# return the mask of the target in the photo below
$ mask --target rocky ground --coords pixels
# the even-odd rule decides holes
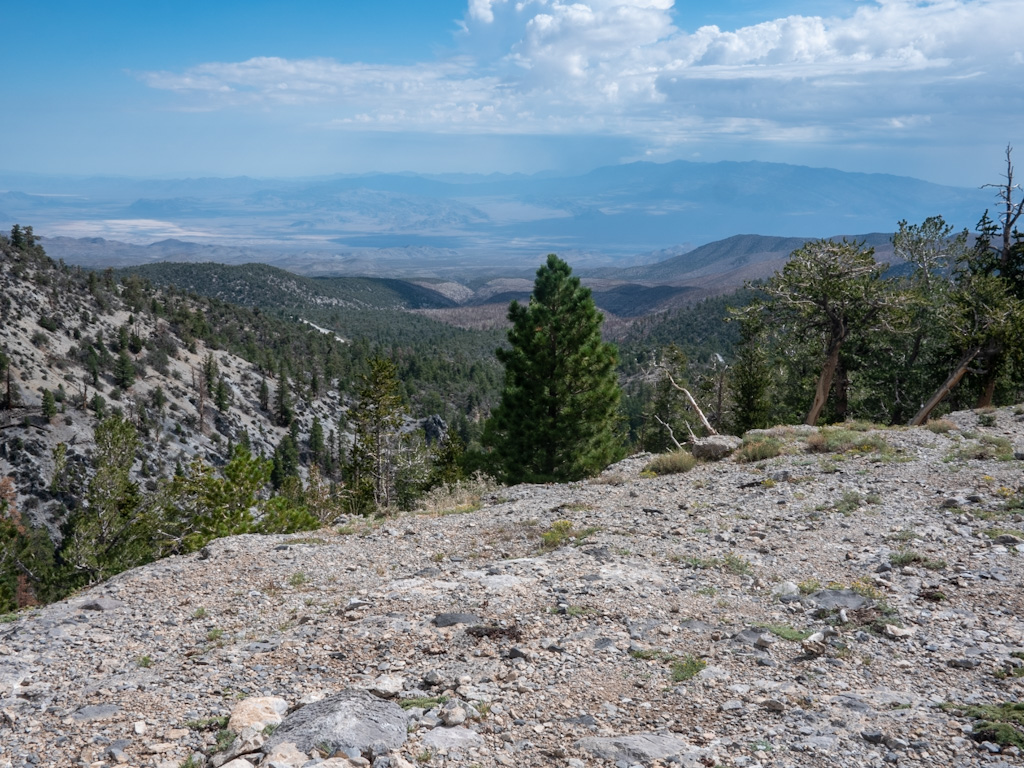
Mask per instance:
[[[786,452],[767,460],[703,462],[685,474],[656,476],[641,473],[649,457],[633,457],[590,482],[498,489],[473,513],[411,515],[298,536],[244,536],[215,541],[204,551],[133,570],[61,603],[6,618],[0,624],[0,766],[302,766],[622,766],[1003,766],[1024,764],[1021,752],[998,734],[979,733],[976,708],[1018,702],[1024,689],[1024,464],[1024,407],[960,413],[934,428],[856,432],[856,440],[823,445],[824,432],[795,428],[774,430]],[[367,718],[384,730],[367,736],[337,734]],[[320,730],[300,735],[311,720]]]

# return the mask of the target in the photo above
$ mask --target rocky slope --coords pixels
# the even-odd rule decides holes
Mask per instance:
[[[168,316],[149,311],[150,297],[141,300],[125,285],[103,277],[89,290],[85,272],[55,264],[41,254],[24,254],[5,246],[0,249],[0,352],[10,359],[11,383],[18,406],[0,412],[0,477],[11,476],[16,494],[15,507],[27,514],[34,525],[46,525],[55,537],[67,509],[78,503],[77,495],[54,490],[55,448],[65,445],[68,471],[63,484],[82,487],[91,468],[94,429],[100,417],[93,400],[99,395],[105,414],[118,410],[136,425],[142,437],[133,475],[148,489],[196,456],[217,467],[230,458],[230,447],[247,435],[254,452],[270,457],[286,430],[275,422],[274,414],[259,407],[260,382],[268,381],[272,404],[279,382],[272,371],[225,350],[209,346],[201,339],[180,337]],[[328,434],[347,410],[336,380],[324,382],[316,396],[302,397],[293,391],[293,405],[301,439],[308,435],[314,418],[319,418]],[[117,357],[116,343],[122,328],[137,336],[143,346],[129,354],[135,373],[132,386],[120,388],[109,364],[93,378],[84,349],[101,347],[112,361]],[[203,368],[211,359],[228,390],[228,405],[216,409],[212,390],[203,386]],[[201,317],[205,307],[186,296],[154,293],[152,300],[171,303]],[[57,416],[44,419],[42,404],[45,389],[57,394]],[[324,330],[306,326],[302,333],[318,336]],[[6,392],[7,380],[0,382],[0,392]]]
[[[67,601],[6,618],[0,626],[0,766],[303,766],[712,766],[1017,766],[1024,761],[1006,734],[983,731],[972,708],[1018,702],[1024,689],[1024,486],[1024,408],[954,414],[931,430],[849,431],[785,428],[772,431],[784,453],[761,461],[701,463],[686,474],[652,477],[641,472],[648,458],[635,456],[588,483],[502,488],[473,513],[409,515],[375,524],[358,520],[310,535],[221,539],[199,552],[130,571]],[[1008,706],[988,714],[1022,715]]]

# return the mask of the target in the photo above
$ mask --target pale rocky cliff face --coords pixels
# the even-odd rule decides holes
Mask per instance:
[[[13,478],[16,509],[27,514],[34,525],[46,525],[56,540],[67,509],[77,505],[90,472],[97,414],[88,406],[97,393],[104,399],[107,414],[117,409],[140,428],[140,449],[132,473],[145,490],[155,490],[159,478],[171,476],[177,463],[185,467],[196,456],[216,467],[230,459],[230,447],[247,435],[255,453],[270,457],[286,430],[276,423],[272,414],[259,408],[259,384],[266,378],[273,393],[278,383],[271,372],[225,350],[208,348],[200,339],[187,343],[175,334],[166,319],[144,312],[132,312],[121,285],[105,286],[96,298],[83,289],[84,276],[28,260],[19,262],[0,251],[0,348],[11,360],[13,386],[20,394],[20,408],[0,412],[0,476]],[[122,392],[108,372],[94,382],[78,352],[83,338],[115,341],[121,327],[127,327],[151,347],[130,355],[139,370],[132,386]],[[314,399],[292,398],[301,436],[307,435],[316,416],[329,432],[347,410],[336,381],[329,381]],[[216,409],[209,391],[200,397],[199,384],[207,356],[211,356],[230,393],[230,405],[222,412]],[[66,446],[68,469],[61,484],[77,486],[78,493],[55,491],[54,451],[61,442]],[[54,419],[44,420],[41,407],[44,389],[55,393],[60,387],[66,395]],[[159,367],[153,366],[153,342],[170,345],[174,350]],[[158,409],[152,402],[157,388],[163,393],[164,405]],[[53,322],[53,331],[40,325],[42,317]]]
[[[297,536],[246,536],[214,541],[205,551],[136,569],[61,603],[6,618],[0,626],[0,766],[89,766],[276,765],[472,766],[743,766],[1022,765],[1018,750],[972,734],[969,707],[1021,701],[1024,663],[1024,408],[953,414],[947,432],[908,428],[864,433],[863,451],[809,453],[807,431],[779,429],[786,454],[750,464],[727,458],[675,476],[641,477],[645,457],[630,458],[592,482],[502,489],[475,512],[457,515],[411,515]],[[375,719],[405,718],[405,731],[388,730],[390,741],[355,744],[363,709],[333,729],[325,703],[364,701],[362,691],[382,702]],[[297,735],[303,718],[320,728],[315,743]],[[234,711],[236,718],[218,748],[217,730]],[[286,716],[276,733],[262,727]]]

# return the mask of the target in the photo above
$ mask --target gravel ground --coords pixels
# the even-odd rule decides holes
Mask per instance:
[[[587,483],[501,488],[470,514],[415,514],[295,536],[242,536],[214,541],[202,552],[135,569],[58,604],[28,611],[0,622],[0,766],[159,766],[201,765],[217,751],[218,719],[253,697],[281,697],[291,709],[340,691],[360,688],[397,701],[422,698],[407,710],[409,736],[401,747],[375,757],[374,765],[484,766],[695,765],[749,766],[1022,765],[1020,751],[973,735],[969,707],[1019,701],[1024,687],[1024,535],[1022,462],[1004,454],[1024,451],[1024,408],[952,414],[946,432],[912,429],[858,432],[864,444],[847,452],[809,452],[816,430],[783,427],[772,431],[787,452],[764,461],[702,463],[684,475],[643,476],[648,457],[632,457]]]

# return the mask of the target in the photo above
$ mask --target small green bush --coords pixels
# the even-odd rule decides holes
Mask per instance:
[[[656,456],[648,463],[644,469],[658,475],[676,474],[688,472],[696,465],[697,460],[691,453],[685,450],[677,450],[672,452]]]
[[[671,671],[671,675],[673,682],[683,682],[691,679],[701,672],[706,666],[706,662],[702,659],[688,655],[672,665]]]
[[[807,438],[807,445],[809,452],[826,453],[869,453],[876,452],[887,454],[892,452],[891,448],[882,436],[875,434],[869,434],[848,428],[844,427],[824,427]]]
[[[775,437],[756,437],[754,438],[745,438],[741,446],[733,454],[736,461],[749,463],[779,456],[782,452],[782,442]]]
[[[890,563],[897,566],[904,566],[916,563],[929,570],[943,570],[946,566],[946,561],[939,559],[931,559],[913,550],[902,550],[899,552],[890,554]]]
[[[569,520],[561,519],[553,522],[547,531],[541,534],[542,546],[542,551],[550,551],[571,542],[579,543],[600,529],[593,527],[589,527],[577,530]]]
[[[1009,461],[1014,460],[1014,453],[1011,441],[1004,437],[988,435],[981,435],[976,443],[969,443],[958,448],[947,455],[946,460],[994,460]]]

